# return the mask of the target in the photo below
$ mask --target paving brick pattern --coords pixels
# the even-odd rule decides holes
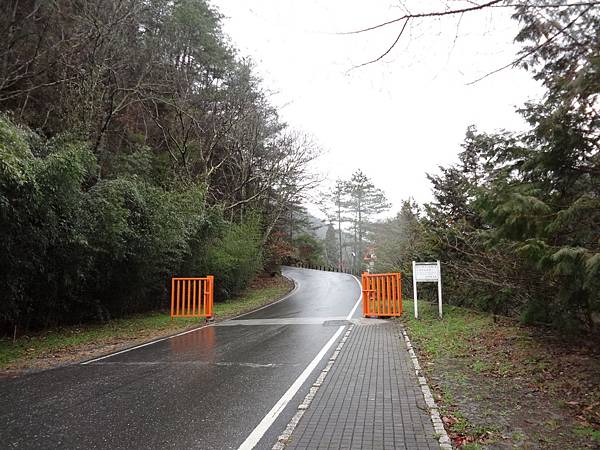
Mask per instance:
[[[355,325],[347,341],[330,371],[292,435],[286,447],[290,449],[412,449],[440,449],[439,444],[435,438],[433,426],[418,383],[412,362],[408,354],[400,326],[391,322],[377,325]]]

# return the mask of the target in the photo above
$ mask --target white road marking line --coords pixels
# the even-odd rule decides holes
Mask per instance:
[[[283,432],[278,438],[277,442],[273,446],[271,450],[284,450],[292,435],[297,425],[305,412],[309,407],[318,390],[322,385],[324,381],[341,350],[351,331],[355,327],[352,324],[348,329],[326,366],[311,387],[309,392],[304,399],[302,403],[298,406],[298,410],[292,419],[287,425]],[[362,295],[361,296],[348,317],[351,317],[361,299]],[[361,287],[361,295],[362,293],[362,284]]]
[[[322,325],[326,322],[347,320],[345,316],[330,316],[328,317],[303,317],[281,318],[255,319],[240,319],[222,322],[214,325],[214,326],[219,327],[244,326],[282,325]]]
[[[358,283],[361,294],[359,296],[353,308],[347,317],[346,320],[350,320],[354,314],[359,305],[362,300],[362,285],[358,279],[354,276],[353,275],[353,279]]]
[[[112,353],[90,360],[80,363],[80,365],[87,365],[98,361],[134,350],[180,336],[200,330],[204,328],[216,325],[217,324],[208,324],[170,336],[165,337],[116,352]],[[299,287],[299,285],[295,280],[291,280],[294,282],[294,289],[280,299],[274,302],[257,309],[242,314],[226,320],[233,320],[266,308],[281,302],[295,294]]]
[[[269,363],[265,364],[246,362],[227,362],[225,361],[221,362],[197,361],[168,361],[138,361],[134,362],[124,361],[109,361],[97,362],[96,365],[119,366],[161,366],[159,365],[177,366],[237,366],[253,368],[274,368],[288,366],[297,366],[300,364],[289,364]]]
[[[330,340],[326,343],[315,357],[279,400],[261,421],[246,439],[238,448],[238,450],[250,450],[255,447],[286,406],[295,395],[340,335],[346,326],[340,326]]]
[[[196,328],[173,335],[145,343],[93,359],[80,363],[80,365],[86,365],[128,352],[170,339],[194,332],[207,327],[216,325],[218,324],[207,324]],[[252,311],[251,311],[227,320],[233,320],[238,317],[242,317],[269,307],[285,300],[292,296],[299,288],[299,283],[292,279],[295,285],[293,290],[280,299],[274,302]],[[362,298],[362,290],[361,295],[354,307],[345,320],[350,320]],[[353,277],[362,289],[361,285],[357,278],[353,276]]]
[[[250,450],[254,448],[304,383],[318,364],[323,358],[329,349],[345,329],[345,326],[340,326],[336,332],[315,357],[302,373],[261,421],[241,445],[237,450]],[[362,284],[354,277],[361,289],[361,293],[352,309],[345,320],[350,320],[358,307],[362,299]],[[334,361],[329,361],[326,367],[322,372],[327,373]]]
[[[213,326],[212,324],[209,324],[183,332],[174,335],[159,339],[132,347],[113,353],[94,359],[80,363],[82,365],[86,365],[98,361],[121,354],[150,345],[183,335],[194,332],[206,327]]]
[[[288,293],[283,297],[276,301],[268,304],[261,307],[239,315],[226,320],[228,321],[237,319],[244,316],[249,315],[277,304],[285,300],[286,300],[297,292],[299,288],[299,283],[295,280],[284,275],[283,276],[294,283],[294,288]]]

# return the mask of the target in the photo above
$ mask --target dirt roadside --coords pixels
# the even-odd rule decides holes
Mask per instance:
[[[561,450],[600,448],[600,348],[596,339],[580,339],[569,341],[556,330],[524,326],[513,320],[498,318],[495,322],[491,316],[471,311],[448,308],[444,322],[426,318],[418,323],[412,320],[404,320],[414,346],[425,370],[442,414],[442,418],[455,447],[465,449],[505,449],[512,448]]]

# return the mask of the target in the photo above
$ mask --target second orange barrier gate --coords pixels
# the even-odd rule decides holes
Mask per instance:
[[[401,273],[396,273],[376,274],[362,273],[363,313],[363,317],[385,317],[400,316],[402,313],[402,304]]]
[[[171,317],[199,317],[212,318],[213,314],[214,284],[214,277],[210,275],[203,278],[172,278],[171,295]]]

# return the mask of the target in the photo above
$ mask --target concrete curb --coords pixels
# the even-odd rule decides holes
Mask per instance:
[[[452,449],[451,441],[446,431],[437,406],[427,382],[426,378],[423,373],[407,333],[403,328],[402,333],[411,359],[413,363],[416,375],[427,406],[429,410],[434,429],[441,449],[448,450]]]

